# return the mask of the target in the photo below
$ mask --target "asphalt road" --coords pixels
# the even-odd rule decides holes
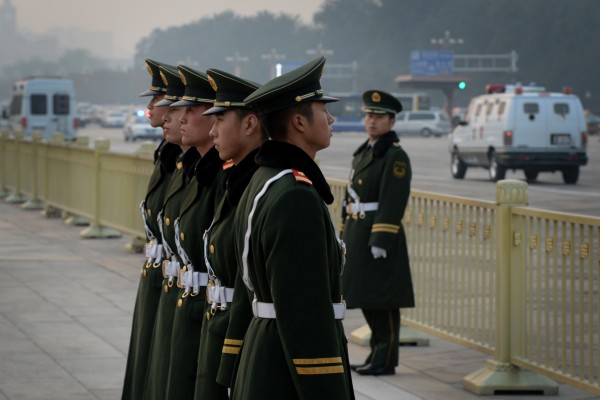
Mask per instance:
[[[488,179],[487,170],[480,168],[469,168],[464,180],[452,179],[450,172],[450,160],[447,137],[435,138],[406,137],[401,139],[401,144],[410,156],[413,169],[412,188],[420,190],[491,201],[495,200],[495,184]],[[600,135],[589,137],[588,146],[588,165],[581,168],[579,180],[576,185],[564,185],[561,172],[551,173],[540,173],[537,182],[529,185],[529,203],[532,207],[549,210],[581,214],[600,217]],[[347,179],[353,151],[366,139],[366,134],[356,133],[334,133],[330,147],[318,153],[317,157],[326,177]],[[140,146],[140,142],[124,142],[122,129],[105,129],[95,125],[91,125],[78,131],[80,136],[89,136],[91,141],[101,137],[111,140],[111,151],[127,153],[131,153]],[[526,180],[522,171],[508,171],[505,178]]]

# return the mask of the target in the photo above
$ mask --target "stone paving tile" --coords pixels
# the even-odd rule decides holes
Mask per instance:
[[[57,362],[80,383],[87,389],[91,391],[98,390],[121,390],[123,382],[123,377],[125,373],[125,365],[126,359],[124,355],[120,357],[110,358],[78,359],[62,359]]]
[[[0,390],[9,399],[46,400],[89,400],[94,399],[93,395],[75,379],[49,357],[40,350],[38,353],[20,353],[2,354],[0,361]]]
[[[110,389],[106,390],[94,390],[90,392],[99,400],[117,400],[121,398],[121,389]]]

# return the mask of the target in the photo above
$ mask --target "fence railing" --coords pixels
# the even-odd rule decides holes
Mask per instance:
[[[413,190],[403,222],[407,235],[417,308],[402,310],[403,322],[432,334],[490,353],[491,358],[482,369],[464,378],[465,387],[475,393],[488,394],[509,391],[555,393],[558,387],[549,377],[600,395],[599,369],[600,365],[600,259],[599,252],[600,218],[546,211],[527,207],[527,183],[520,181],[506,180],[498,183],[496,201],[490,202]],[[137,205],[144,196],[152,167],[150,151],[130,155],[110,153],[108,141],[97,140],[90,150],[88,141],[80,138],[78,143],[65,143],[60,138],[43,144],[35,134],[32,141],[9,137],[5,132],[0,135],[0,195],[13,202],[25,202],[24,208],[52,207],[91,219],[91,227],[81,232],[84,237],[108,237],[110,228],[141,238],[145,235]],[[336,200],[344,197],[346,181],[329,179]],[[341,224],[341,206],[338,200],[329,208],[336,228]]]

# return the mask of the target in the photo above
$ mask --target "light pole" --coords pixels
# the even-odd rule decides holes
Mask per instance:
[[[449,30],[445,30],[443,38],[431,38],[430,40],[431,44],[435,46],[439,46],[444,49],[448,49],[452,46],[458,45],[462,45],[465,41],[461,38],[457,38],[451,37],[450,32]]]
[[[315,56],[313,55],[322,56],[330,55],[334,54],[334,51],[330,49],[324,49],[322,43],[318,43],[316,48],[314,49],[310,49],[306,50],[306,54],[308,55]]]
[[[276,49],[272,48],[270,52],[265,54],[261,54],[261,59],[266,60],[269,62],[270,66],[270,79],[274,78],[276,75],[275,71],[275,67],[276,61],[281,60],[286,58],[286,54],[277,53]]]
[[[234,55],[225,57],[225,61],[234,63],[234,75],[238,76],[239,78],[241,75],[241,63],[250,61],[249,60],[249,58],[245,56],[241,56],[238,51],[235,51]]]

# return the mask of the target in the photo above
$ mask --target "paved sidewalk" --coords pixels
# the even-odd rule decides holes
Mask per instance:
[[[82,228],[65,226],[60,219],[46,219],[37,211],[24,211],[19,206],[0,201],[0,400],[55,400],[120,399],[134,302],[142,259],[142,255],[126,253],[125,246],[131,238],[109,239],[80,239],[79,233]],[[354,374],[354,386],[358,400],[444,400],[481,398],[462,390],[462,378],[467,374],[482,367],[487,356],[480,353],[430,336],[430,345],[426,347],[400,347],[401,364],[393,377],[362,377]],[[584,400],[600,398],[566,385],[560,385],[559,394],[552,399]],[[345,321],[348,333],[365,323],[359,310],[350,310]],[[358,363],[366,357],[368,349],[349,343],[351,361]],[[493,396],[494,400],[499,399],[519,400],[542,396]]]

